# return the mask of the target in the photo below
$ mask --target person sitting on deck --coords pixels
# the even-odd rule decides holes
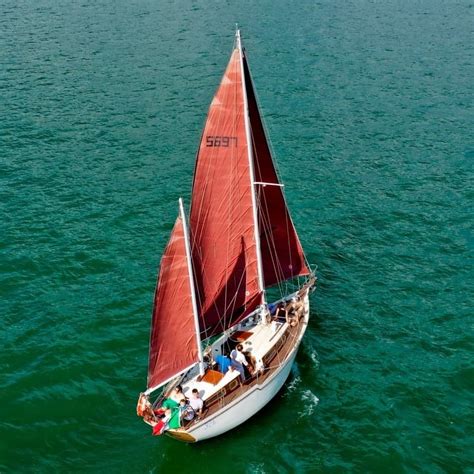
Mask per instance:
[[[186,421],[190,421],[194,418],[195,414],[195,412],[191,405],[189,404],[189,400],[184,399],[180,400],[179,408],[181,420],[182,419]]]
[[[278,319],[286,319],[287,315],[287,310],[285,307],[285,306],[284,302],[280,302],[278,305],[278,306],[275,313],[275,318]]]
[[[289,325],[293,327],[297,325],[303,313],[304,309],[302,302],[298,302],[296,298],[292,298],[288,304],[286,308],[286,320]]]
[[[218,370],[224,374],[227,372],[232,362],[230,358],[226,355],[222,354],[215,357],[215,361],[218,365]]]
[[[184,394],[183,394],[181,385],[177,385],[171,393],[168,398],[174,401],[178,404],[179,404],[182,399],[185,398]]]
[[[243,353],[246,359],[247,363],[248,363],[246,367],[251,376],[252,375],[253,375],[255,371],[256,360],[254,356],[252,355],[250,351],[244,351]]]
[[[192,388],[192,393],[191,397],[189,401],[190,406],[192,407],[195,413],[199,416],[203,415],[202,414],[203,407],[204,403],[202,399],[201,399],[199,395],[199,391],[195,388],[193,390]]]
[[[238,344],[235,349],[231,351],[230,357],[232,360],[232,365],[235,369],[239,371],[242,382],[246,380],[244,366],[249,366],[245,356],[242,352],[243,348],[242,344]]]
[[[292,299],[292,307],[296,317],[300,320],[304,315],[304,303],[300,296],[298,296]]]

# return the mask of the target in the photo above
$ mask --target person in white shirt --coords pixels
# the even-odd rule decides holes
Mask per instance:
[[[190,397],[189,402],[190,405],[199,416],[202,414],[203,404],[203,400],[199,397],[199,392],[195,387],[192,391],[191,399]]]
[[[238,344],[235,349],[231,351],[230,357],[232,361],[232,365],[235,369],[239,371],[240,375],[242,381],[245,381],[245,375],[244,366],[249,366],[245,356],[242,352],[243,348],[242,344]]]

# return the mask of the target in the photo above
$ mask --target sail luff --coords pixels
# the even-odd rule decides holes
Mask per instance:
[[[182,221],[184,237],[186,257],[191,295],[191,299],[193,311],[193,316],[196,336],[197,350],[198,348],[199,367],[200,375],[204,375],[205,370],[204,365],[202,349],[198,316],[198,311],[196,297],[196,293],[194,281],[194,278],[189,240],[189,236],[182,198],[179,198],[179,208]]]
[[[249,113],[243,59],[243,55],[241,41],[240,30],[237,28],[236,33],[237,47],[239,52],[239,56],[241,68],[242,82],[242,91],[244,103],[244,115],[245,129],[247,140],[251,194],[254,229],[254,235],[256,246],[257,265],[259,289],[262,293],[262,304],[265,304],[265,285],[263,275],[263,268],[260,244],[260,237],[257,206],[256,204],[255,181],[254,162],[252,144],[252,140],[250,132]]]

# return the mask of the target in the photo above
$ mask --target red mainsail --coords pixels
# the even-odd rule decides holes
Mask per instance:
[[[255,181],[262,183],[273,183],[277,185],[257,185],[260,243],[264,281],[266,286],[270,286],[293,277],[310,273],[305,262],[305,256],[289,213],[272,159],[258,107],[246,58],[244,57],[244,68],[254,159]]]
[[[243,75],[241,67],[240,51],[236,48],[233,52],[223,78],[211,104],[198,152],[194,179],[190,218],[191,247],[200,311],[200,325],[204,338],[219,333],[231,326],[255,309],[261,301],[261,293],[258,286],[257,258],[254,228],[248,146],[245,129],[243,85]]]
[[[148,376],[147,388],[157,387],[198,361],[198,353],[192,303],[190,283],[185,246],[183,224],[181,218],[177,218],[173,230],[161,261],[159,277],[154,299],[150,345]]]

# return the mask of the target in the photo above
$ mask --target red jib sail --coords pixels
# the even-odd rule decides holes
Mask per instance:
[[[150,343],[148,378],[147,384],[148,388],[157,387],[198,361],[198,353],[191,296],[190,282],[185,247],[184,234],[182,221],[180,217],[176,221],[167,246],[162,258],[154,302]]]
[[[243,74],[241,69],[240,52],[236,47],[233,52],[223,78],[211,104],[197,156],[190,217],[192,255],[200,310],[200,323],[204,338],[219,333],[231,326],[255,309],[262,299],[258,286],[257,260],[253,216],[248,150],[244,117]]]
[[[267,287],[293,277],[310,273],[305,262],[305,256],[285,202],[284,196],[275,170],[258,107],[246,58],[244,56],[244,69],[254,157],[255,179],[256,183],[273,183],[277,185],[257,185],[257,193],[259,220],[260,240],[264,282]]]

